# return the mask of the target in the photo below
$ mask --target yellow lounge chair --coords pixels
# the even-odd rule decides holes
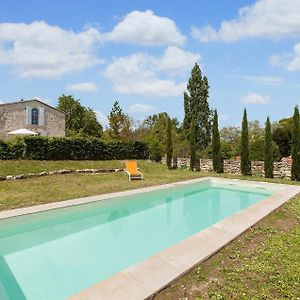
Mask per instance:
[[[139,179],[144,180],[144,178],[143,173],[139,172],[137,166],[137,162],[134,160],[129,160],[125,161],[125,163],[126,168],[125,171],[128,176],[129,181],[131,181],[131,179]]]

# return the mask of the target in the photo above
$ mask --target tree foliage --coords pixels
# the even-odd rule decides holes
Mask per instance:
[[[248,128],[247,113],[245,108],[244,111],[242,124],[241,143],[241,173],[244,175],[250,175],[251,171],[251,166],[249,156],[249,141]]]
[[[66,136],[101,137],[103,130],[101,124],[97,121],[97,117],[95,112],[91,108],[87,108],[81,105],[79,100],[76,100],[73,96],[69,95],[63,95],[58,98],[58,104],[57,108],[65,113],[66,131]]]
[[[292,141],[292,160],[291,179],[294,180],[299,181],[300,179],[300,138],[299,117],[299,110],[297,105],[294,110],[293,120]]]
[[[218,173],[221,173],[222,171],[222,163],[221,154],[220,149],[221,151],[220,144],[220,136],[218,126],[218,115],[216,110],[215,110],[213,119],[212,134],[212,154],[213,170]]]
[[[264,137],[263,137],[256,140],[253,140],[249,142],[249,155],[250,161],[264,161],[264,151],[265,141]],[[277,161],[281,158],[280,153],[278,145],[273,141],[272,142],[272,146],[273,160],[275,161]]]
[[[194,119],[192,119],[192,123],[191,124],[189,138],[190,136],[190,170],[194,171],[195,166],[196,162],[196,124]]]
[[[273,178],[274,164],[273,149],[272,144],[272,140],[271,125],[269,117],[267,117],[267,119],[265,127],[265,131],[264,148],[264,165],[265,177],[268,178]]]
[[[197,150],[204,150],[210,142],[211,138],[211,112],[209,106],[208,100],[209,96],[209,87],[208,80],[206,76],[202,77],[201,69],[196,62],[191,72],[191,76],[188,82],[187,87],[187,92],[184,92],[184,110],[185,114],[183,124],[184,132],[187,138],[191,137],[190,136],[192,119],[194,119],[195,125],[195,136],[196,146]]]
[[[118,101],[115,101],[113,105],[112,109],[108,118],[109,122],[109,127],[108,134],[110,139],[115,140],[126,140],[129,135],[130,135],[131,129],[131,121],[128,115],[125,114],[122,109]]]
[[[273,132],[273,139],[279,147],[281,155],[281,157],[287,157],[291,155],[292,132],[293,124],[293,117],[289,118],[282,119],[276,124],[275,124]]]
[[[166,159],[167,165],[170,170],[172,167],[173,150],[172,135],[172,123],[170,117],[168,118],[167,127],[167,142]]]
[[[160,160],[160,158],[167,154],[167,135],[166,135],[168,124],[168,120],[170,119],[171,125],[171,134],[173,149],[173,154],[177,154],[175,152],[176,150],[175,145],[179,138],[178,135],[178,122],[176,118],[171,119],[165,111],[161,113],[152,115],[147,117],[142,124],[144,131],[143,135],[142,140],[146,141],[149,147],[150,151],[150,157],[155,157],[154,161],[155,160]]]

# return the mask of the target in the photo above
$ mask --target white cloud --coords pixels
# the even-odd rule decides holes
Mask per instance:
[[[300,70],[300,43],[299,43],[295,45],[294,46],[294,52],[293,54],[273,55],[271,56],[270,61],[271,65],[275,67],[282,67],[288,70],[289,71],[295,71]]]
[[[191,52],[185,51],[177,47],[168,47],[165,51],[164,55],[158,62],[158,68],[162,70],[166,71],[172,74],[180,74],[186,71],[191,69],[194,64],[201,59],[201,58],[200,54],[193,53]]]
[[[5,64],[14,66],[15,71],[18,76],[22,78],[38,77],[41,78],[58,78],[65,74],[95,66],[103,61],[98,59],[94,53],[94,46],[101,41],[101,35],[96,29],[90,28],[84,31],[77,33],[70,30],[65,30],[57,26],[52,26],[42,21],[37,21],[30,24],[18,23],[0,23],[0,64]]]
[[[295,37],[300,36],[300,1],[296,0],[258,0],[252,5],[244,7],[239,10],[239,16],[235,19],[228,21],[223,21],[219,29],[217,30],[210,26],[206,26],[200,29],[192,28],[192,35],[201,42],[207,42],[220,40],[227,42],[232,42],[241,39],[255,37],[277,39],[287,37]]]
[[[181,34],[176,25],[174,21],[168,18],[155,15],[150,9],[145,11],[133,11],[126,15],[123,20],[118,23],[111,32],[106,34],[106,39],[111,41],[118,42],[123,42],[144,45],[148,46],[169,45],[180,45],[184,44],[186,37]]]
[[[245,76],[245,79],[259,83],[265,85],[276,85],[280,84],[284,82],[284,78],[275,76]]]
[[[66,86],[66,90],[76,91],[89,92],[93,92],[98,90],[98,88],[96,84],[92,82],[79,82],[81,83],[69,84]]]
[[[132,105],[128,108],[128,112],[134,114],[147,114],[153,112],[154,112],[158,109],[157,108],[151,105],[149,105],[141,103],[137,103]]]
[[[258,105],[266,104],[270,103],[270,98],[269,96],[265,96],[255,93],[248,93],[241,98],[241,102],[247,104],[260,104]]]
[[[94,111],[96,112],[97,119],[100,124],[104,127],[107,127],[109,123],[108,119],[109,118],[100,111],[96,111],[98,110]]]
[[[137,53],[130,56],[115,58],[111,64],[105,69],[104,76],[113,82],[115,92],[126,94],[136,94],[150,97],[159,96],[177,96],[182,94],[186,87],[186,82],[177,83],[173,80],[162,78],[160,72],[168,74],[166,75],[183,74],[191,69],[196,60],[200,58],[200,55],[185,51],[182,50],[175,47],[168,47],[165,51],[162,57],[155,57],[146,53]],[[173,54],[178,52],[178,56]],[[176,63],[178,59],[181,63]],[[174,65],[172,67],[172,60]]]

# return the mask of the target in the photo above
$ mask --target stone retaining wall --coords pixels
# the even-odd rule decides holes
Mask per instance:
[[[291,179],[291,162],[292,164],[291,158],[287,157],[288,158],[282,158],[281,161],[274,163],[274,177],[276,178]],[[230,174],[241,174],[241,164],[240,160],[223,160],[223,172]],[[205,172],[209,172],[213,171],[212,160],[210,159],[197,159],[195,170],[200,170]],[[258,176],[264,176],[264,161],[251,161],[251,171],[253,175]],[[177,163],[175,158],[173,161],[173,166],[176,167],[176,163],[178,168],[189,168],[190,164],[190,158],[177,158]],[[166,158],[164,157],[161,162],[166,165]]]
[[[38,177],[51,175],[64,174],[84,173],[91,173],[89,174],[96,173],[103,173],[118,172],[122,172],[125,170],[121,169],[82,169],[78,170],[63,170],[51,171],[47,171],[39,173],[33,173],[14,175],[0,176],[0,180],[10,180],[25,179],[34,177]]]
[[[223,163],[223,171],[224,173],[233,174],[241,174],[241,162],[238,160],[224,160]]]

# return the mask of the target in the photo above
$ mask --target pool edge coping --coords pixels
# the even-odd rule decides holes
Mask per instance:
[[[242,234],[248,229],[253,226],[273,211],[295,196],[300,192],[300,186],[244,180],[210,177],[203,177],[203,178],[190,180],[181,182],[183,184],[208,180],[214,181],[242,183],[245,186],[275,187],[279,189],[273,194],[265,199],[222,220],[206,229],[201,231],[190,237],[144,260],[127,268],[120,272],[72,296],[67,299],[74,300],[97,300],[101,294],[101,299],[113,300],[126,299],[136,300],[147,299],[193,268],[196,265],[205,260]],[[169,184],[166,186],[178,186],[180,183],[174,184]]]

